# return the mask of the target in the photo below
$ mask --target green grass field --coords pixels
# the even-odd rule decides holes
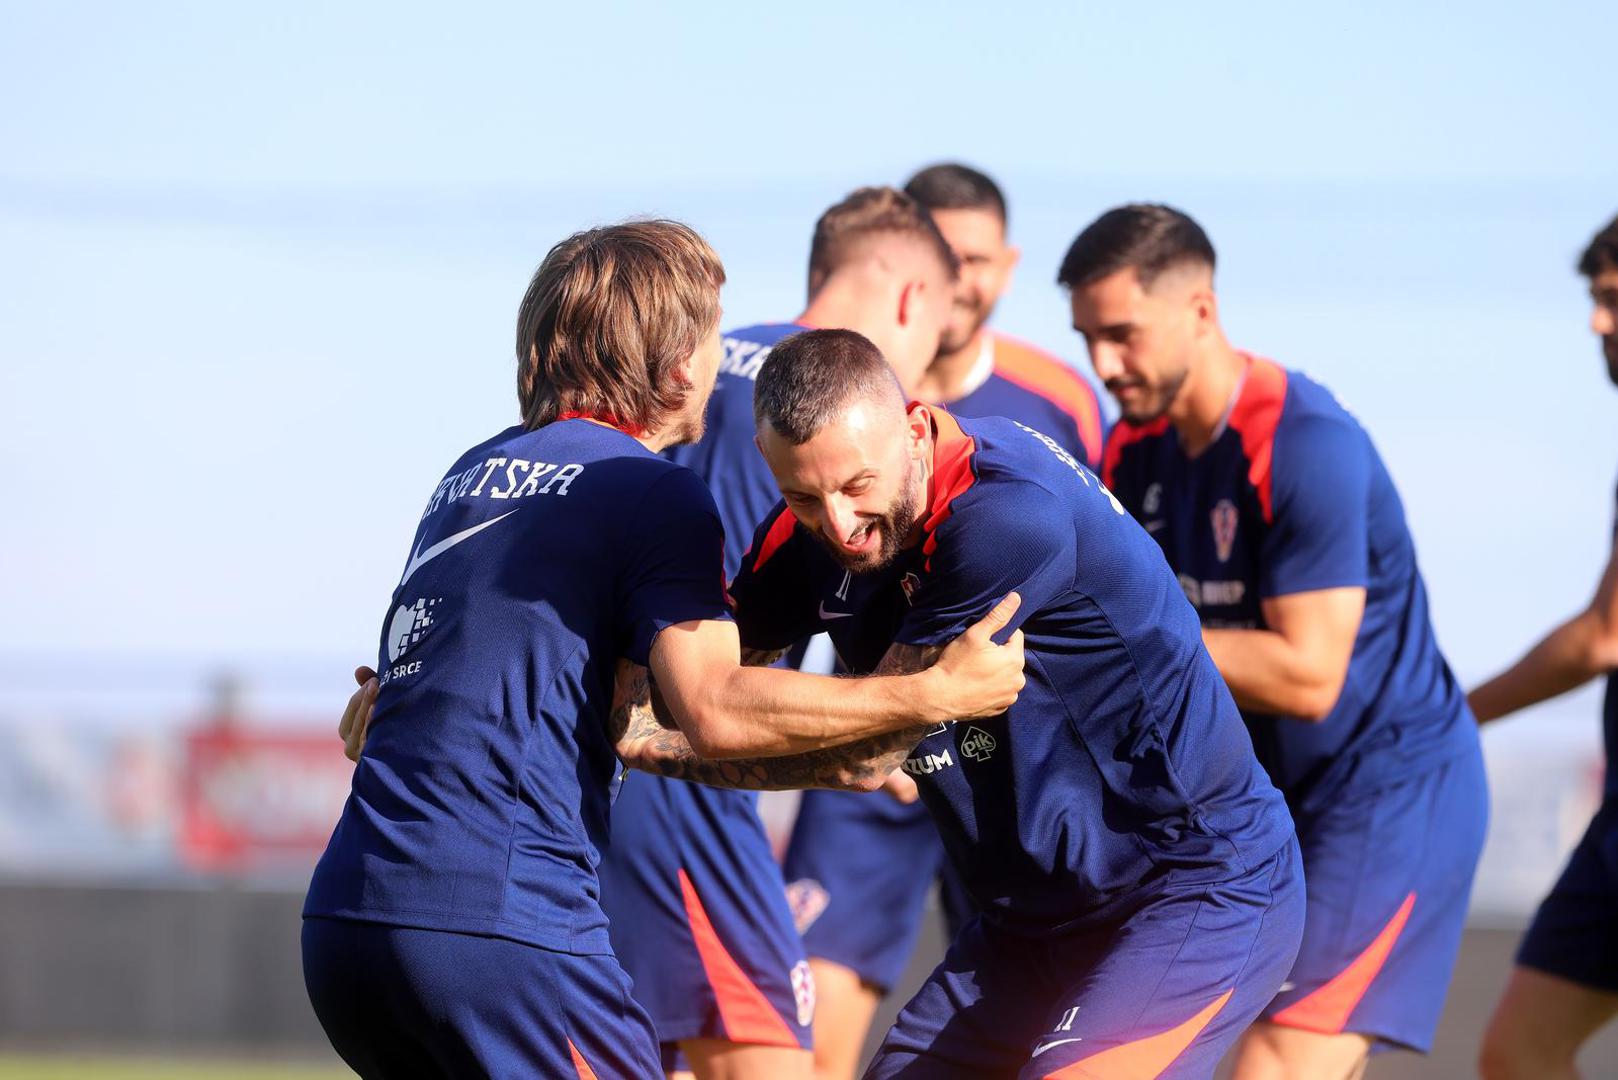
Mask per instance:
[[[0,1080],[353,1080],[353,1073],[339,1066],[274,1063],[269,1064],[227,1059],[181,1059],[64,1055],[34,1055],[0,1054]]]

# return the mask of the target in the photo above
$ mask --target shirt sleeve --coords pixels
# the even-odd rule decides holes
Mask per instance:
[[[633,511],[620,579],[618,615],[622,657],[646,666],[654,639],[666,627],[684,622],[730,618],[724,587],[723,568],[724,531],[711,495],[696,474],[682,467],[671,469],[651,485]]]
[[[1369,578],[1369,503],[1371,476],[1371,450],[1363,432],[1351,423],[1325,417],[1311,417],[1277,431],[1272,478],[1273,516],[1262,545],[1260,591],[1264,598],[1330,588],[1367,586]]]
[[[1002,640],[1040,610],[1046,609],[1072,590],[1077,570],[1074,524],[1055,495],[1031,483],[1013,482],[998,485],[995,497],[980,499],[951,513],[936,530],[936,546],[929,556],[895,640],[905,644],[925,646],[946,644],[983,616],[1010,591],[1018,591],[1022,602],[1011,624],[998,636]]]
[[[804,558],[804,539],[783,502],[778,501],[756,530],[729,591],[742,644],[746,648],[769,651],[788,649],[820,630],[815,610],[816,596]]]

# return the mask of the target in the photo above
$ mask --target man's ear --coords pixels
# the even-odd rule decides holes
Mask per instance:
[[[1200,337],[1218,330],[1218,307],[1216,295],[1211,286],[1199,287],[1193,291],[1189,299],[1195,324],[1195,334]]]
[[[896,315],[897,323],[900,327],[908,327],[915,318],[914,306],[920,301],[919,293],[923,287],[921,282],[912,280],[903,283],[898,294]]]
[[[1020,265],[1022,255],[1021,248],[1014,246],[1008,246],[1002,256],[1004,263],[1005,272],[1009,275]]]
[[[906,445],[909,456],[915,460],[923,460],[930,451],[933,428],[933,421],[930,408],[926,405],[918,402],[912,402],[907,409]]]

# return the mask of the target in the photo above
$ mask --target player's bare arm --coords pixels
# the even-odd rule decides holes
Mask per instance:
[[[1014,591],[942,650],[934,664],[913,672],[852,679],[829,678],[775,668],[761,669],[741,666],[738,628],[730,622],[677,623],[660,633],[650,653],[651,669],[673,719],[699,756],[710,759],[784,756],[895,733],[912,727],[1001,714],[1015,699],[1024,684],[1022,632],[1014,632],[1002,647],[991,636],[1008,626],[1021,601]]]
[[[793,763],[760,774],[758,761],[740,760],[733,769],[715,769],[721,760],[699,752],[679,725],[665,697],[655,701],[646,668],[621,662],[611,719],[620,757],[631,767],[721,786],[767,789],[816,787],[877,788],[923,736],[942,722],[996,715],[1008,708],[1023,687],[1023,636],[1019,629],[1000,646],[991,637],[1009,623],[1021,601],[1014,592],[945,648],[893,645],[871,678],[837,679],[769,668],[781,653],[737,649],[738,669],[768,676],[784,676],[789,689],[769,688],[774,695],[790,694],[792,685],[811,695],[827,689],[826,701],[849,700],[843,689],[888,685],[888,694],[900,694],[896,705],[874,706],[896,708],[905,722],[876,734],[826,738],[822,743],[862,743],[841,753],[785,752],[756,757],[790,757]],[[377,691],[374,671],[362,666],[354,672],[359,685],[344,708],[338,732],[349,760],[360,760]],[[817,716],[816,705],[796,703],[797,718]],[[922,687],[915,702],[904,701],[905,685]],[[756,699],[752,708],[768,710],[771,696]],[[767,713],[755,722],[766,725],[773,719]]]
[[[1470,705],[1479,722],[1493,720],[1577,688],[1593,678],[1618,668],[1618,547],[1614,548],[1589,606],[1550,632],[1508,669],[1473,689],[1469,695]]]
[[[669,717],[644,667],[621,661],[615,693],[612,728],[619,757],[627,766],[656,774],[715,786],[770,790],[821,788],[867,791],[879,790],[922,739],[938,726],[920,723],[888,734],[802,754],[774,757],[712,761],[697,754]],[[919,673],[933,666],[944,652],[943,647],[894,644],[877,667],[877,674],[900,675]]]
[[[1361,587],[1344,587],[1304,592],[1265,599],[1262,608],[1267,629],[1204,629],[1204,642],[1239,706],[1248,710],[1278,714],[1318,723],[1330,713],[1342,691],[1365,606],[1366,590]]]

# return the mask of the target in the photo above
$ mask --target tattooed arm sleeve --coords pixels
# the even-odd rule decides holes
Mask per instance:
[[[623,660],[619,667],[611,721],[618,755],[625,765],[651,773],[722,787],[768,790],[827,788],[871,791],[876,789],[934,727],[916,726],[882,736],[797,755],[755,759],[709,760],[699,757],[661,709],[658,696],[645,668]],[[942,647],[894,644],[873,674],[909,674],[932,665]],[[770,663],[778,654],[752,654],[746,661]]]

